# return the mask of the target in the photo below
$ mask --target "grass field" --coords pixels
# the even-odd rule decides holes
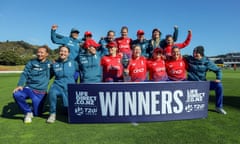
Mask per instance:
[[[214,101],[215,97],[213,92],[210,92],[208,117],[204,119],[184,120],[177,121],[159,122],[139,123],[139,125],[135,126],[129,123],[107,124],[67,124],[67,118],[60,112],[58,115],[56,123],[52,124],[46,124],[45,122],[48,114],[46,111],[43,116],[34,118],[32,124],[24,124],[22,120],[23,116],[14,102],[12,96],[12,91],[15,87],[19,77],[19,74],[0,74],[0,108],[1,112],[0,123],[0,143],[10,144],[15,143],[21,144],[30,143],[40,144],[42,143],[81,144],[236,144],[240,143],[240,86],[239,88],[240,80],[240,71],[225,70],[223,75],[224,95],[224,107],[228,114],[226,115],[221,115],[213,111],[214,107]],[[215,76],[213,74],[209,73],[208,78],[212,80]]]

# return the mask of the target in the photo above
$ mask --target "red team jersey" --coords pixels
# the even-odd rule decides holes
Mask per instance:
[[[131,57],[132,53],[131,48],[132,39],[127,37],[128,38],[118,37],[120,38],[116,38],[115,40],[117,44],[118,48],[118,52],[120,52],[127,55],[129,57]]]
[[[184,59],[180,58],[179,60],[167,60],[166,63],[166,69],[168,76],[169,79],[175,81],[187,80],[186,79],[187,67],[186,63]]]
[[[161,59],[157,60],[150,59],[149,61],[148,59],[147,66],[149,73],[149,80],[152,81],[164,81],[168,80],[168,78],[165,66],[165,61]]]
[[[180,49],[181,49],[189,45],[190,41],[191,41],[192,35],[191,33],[188,33],[188,35],[186,39],[183,43],[178,43],[171,45],[167,45],[163,48],[164,52],[164,55],[169,56],[173,55],[171,54],[172,52],[172,47],[175,46],[176,46]]]
[[[146,80],[147,66],[147,61],[145,57],[142,56],[137,59],[130,59],[129,66],[128,64],[129,76],[131,77],[131,81],[134,82],[139,82],[144,81]]]
[[[103,69],[103,82],[116,82],[123,81],[123,67],[121,62],[122,56],[123,55],[117,55],[116,57],[110,56],[103,56],[101,59],[101,65]]]

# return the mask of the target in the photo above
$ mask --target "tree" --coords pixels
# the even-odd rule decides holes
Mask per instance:
[[[23,63],[23,60],[21,59],[20,58],[16,52],[9,50],[11,51],[5,51],[0,54],[0,64],[3,65],[17,65]]]

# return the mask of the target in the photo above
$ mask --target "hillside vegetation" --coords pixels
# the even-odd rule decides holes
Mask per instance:
[[[36,45],[33,45],[23,41],[7,41],[3,42],[0,42],[0,65],[22,65],[26,64],[26,62],[35,57],[35,52],[36,54],[37,48],[40,46]],[[52,50],[50,54],[50,59],[54,57],[55,55],[55,50]]]

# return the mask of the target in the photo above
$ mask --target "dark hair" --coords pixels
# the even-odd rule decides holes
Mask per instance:
[[[165,39],[168,39],[170,37],[174,38],[173,37],[171,34],[169,34],[165,36]]]
[[[128,32],[128,27],[126,26],[122,26],[121,31],[124,29],[126,29]]]
[[[58,51],[60,51],[60,49],[64,47],[67,48],[69,53],[70,53],[70,48],[65,45],[62,45],[58,47]]]
[[[134,44],[132,45],[132,49],[133,51],[136,47],[140,47],[141,49],[141,45],[139,44]]]
[[[204,56],[204,47],[200,45],[194,48],[194,50],[195,52],[201,54],[199,55]]]
[[[43,46],[39,46],[38,49],[43,48],[44,48],[47,53],[50,53],[50,48],[46,45],[41,45]]]
[[[173,44],[172,49],[178,48],[178,49],[180,48],[176,45],[174,45]]]
[[[114,33],[115,36],[115,31],[111,30],[110,29],[107,33],[108,36],[110,32],[111,34],[111,32]]]
[[[152,31],[152,35],[155,31],[158,31],[161,36],[161,32],[158,28],[154,28]]]

